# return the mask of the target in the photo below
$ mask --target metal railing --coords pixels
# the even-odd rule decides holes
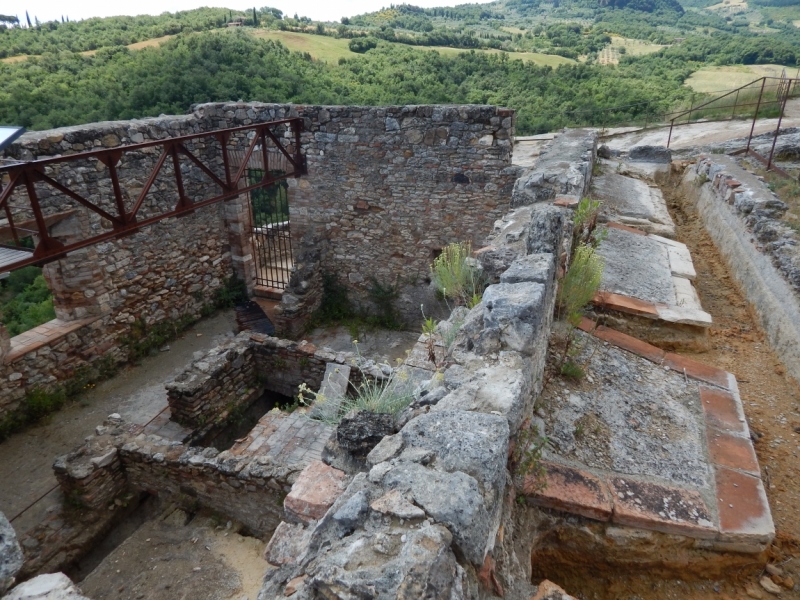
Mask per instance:
[[[190,214],[199,208],[269,186],[281,180],[306,174],[306,164],[300,141],[303,119],[292,118],[62,156],[0,166],[0,214],[5,213],[7,229],[15,245],[0,244],[0,248],[17,251],[0,265],[0,273],[32,264],[39,265],[62,258],[69,252],[101,242],[126,236],[165,219]],[[51,236],[49,219],[54,214],[74,207],[69,201],[108,223],[97,233],[88,233],[66,243]],[[260,180],[248,180],[247,164],[257,149],[263,164],[268,164],[269,153],[278,153],[286,171],[265,170]],[[71,178],[69,168],[63,168],[66,163],[76,163],[73,168],[107,172],[107,185],[85,185],[82,178]],[[123,189],[119,174],[146,163],[145,182],[139,190]],[[232,152],[244,147],[238,169],[232,166]],[[204,174],[202,185],[183,174],[191,172]],[[21,242],[26,238],[32,238],[36,246],[28,251]],[[167,186],[173,189],[168,193],[163,192]]]

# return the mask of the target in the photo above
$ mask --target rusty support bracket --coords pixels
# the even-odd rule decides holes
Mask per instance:
[[[300,177],[307,171],[300,145],[303,122],[300,117],[154,141],[109,149],[97,150],[0,167],[0,181],[6,172],[9,176],[9,183],[0,189],[0,207],[5,213],[15,243],[19,243],[21,232],[27,231],[14,223],[15,210],[33,214],[36,230],[31,232],[39,239],[31,258],[0,265],[0,271],[8,271],[31,264],[41,264],[64,257],[66,253],[101,242],[127,236],[162,220],[191,214],[199,208],[230,199],[253,190],[263,188],[290,177]],[[48,216],[45,216],[36,188],[36,183],[47,185],[109,222],[113,228],[66,245],[50,235],[48,221],[52,209],[64,209],[52,197],[47,199]],[[107,167],[113,190],[115,208],[110,212],[97,202],[83,196],[48,170],[54,165],[83,161],[96,159]],[[126,209],[123,185],[119,177],[118,168],[127,153],[160,148],[160,154],[131,209]],[[221,189],[211,198],[199,200],[187,194],[181,169],[183,156]],[[177,200],[173,206],[153,215],[153,208],[143,219],[139,214],[155,183],[167,179],[174,179]],[[186,143],[201,138],[213,138],[218,142],[224,176],[214,171],[214,163],[199,157],[188,148]],[[242,164],[234,175],[232,171],[229,141],[237,134],[253,134]],[[275,177],[269,170],[268,153],[270,140],[294,168],[289,172]],[[265,170],[261,180],[252,184],[245,179],[249,159],[260,141]],[[289,153],[272,129],[290,127],[294,134],[293,153]],[[173,173],[165,173],[163,167],[169,157]],[[27,197],[22,194],[15,196],[14,192],[24,187]]]

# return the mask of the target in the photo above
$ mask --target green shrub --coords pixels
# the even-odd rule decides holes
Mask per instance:
[[[18,335],[56,317],[54,308],[52,295],[39,267],[26,267],[11,273],[2,285],[2,300],[0,307],[3,322],[6,326],[10,336]]]
[[[377,47],[379,41],[375,38],[369,37],[365,37],[361,38],[354,38],[349,42],[348,46],[351,51],[357,53],[366,53],[367,51]]]
[[[604,266],[603,260],[592,246],[581,243],[576,249],[570,266],[559,287],[557,299],[560,308],[566,319],[574,328],[580,323],[583,307],[589,303],[598,291],[602,278]]]
[[[248,301],[248,295],[246,285],[244,281],[234,275],[227,279],[224,286],[215,291],[214,306],[219,309],[232,307],[242,302]]]
[[[482,295],[484,288],[484,283],[480,273],[471,258],[472,250],[470,242],[458,242],[450,244],[444,248],[439,256],[435,258],[431,268],[431,277],[438,291],[443,297],[452,299],[461,305],[477,304],[474,300]]]
[[[399,285],[396,282],[394,285],[381,283],[374,276],[370,278],[372,283],[368,289],[368,294],[371,301],[375,308],[375,312],[372,319],[368,318],[368,321],[372,321],[376,326],[388,329],[397,330],[402,329],[403,325],[399,312],[396,306],[396,302],[400,295]]]

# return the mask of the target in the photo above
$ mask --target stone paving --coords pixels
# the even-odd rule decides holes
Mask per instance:
[[[675,226],[668,212],[662,193],[658,187],[640,180],[614,173],[610,173],[594,177],[592,181],[591,197],[602,202],[602,214],[607,219],[639,228],[646,232],[666,236],[671,238],[675,236]]]
[[[704,311],[692,282],[696,275],[690,254],[685,244],[617,223],[608,223],[608,237],[599,245],[598,252],[606,261],[600,293],[594,300],[595,304],[612,310],[676,324],[684,324],[707,328],[712,324],[712,317]]]
[[[288,414],[275,410],[264,415],[246,437],[236,442],[230,450],[232,454],[239,456],[268,456],[275,462],[281,464],[309,464],[313,461],[320,461],[325,444],[333,431],[332,427],[310,419],[298,411]]]
[[[774,537],[774,526],[734,375],[725,371],[666,351],[584,318],[577,361],[585,366],[585,379],[549,388],[541,400],[538,425],[549,441],[544,457],[546,488],[536,487],[534,478],[527,478],[524,489],[529,503],[601,521],[700,539],[706,548],[724,551],[760,553]]]

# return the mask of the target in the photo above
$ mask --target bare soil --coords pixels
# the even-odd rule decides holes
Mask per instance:
[[[262,557],[265,544],[258,539],[241,535],[234,523],[220,520],[210,513],[190,514],[179,508],[173,506],[154,519],[148,520],[111,552],[80,584],[83,593],[94,600],[201,600],[255,600],[260,589],[262,579],[269,566]]]
[[[736,375],[746,415],[752,431],[777,533],[776,540],[767,551],[767,559],[795,583],[793,590],[784,589],[780,598],[800,598],[800,448],[800,385],[786,374],[786,369],[769,345],[759,323],[755,311],[742,294],[694,208],[676,189],[677,180],[662,187],[677,228],[677,239],[689,246],[697,274],[695,284],[703,306],[713,317],[710,349],[701,353],[681,353],[703,362],[723,368]],[[582,577],[570,577],[562,581],[555,573],[550,577],[568,592],[580,598],[604,600],[629,599],[663,600],[681,598],[726,600],[775,597],[758,584],[764,574],[762,557],[754,556],[752,566],[733,569],[723,580],[683,579],[656,579],[647,573],[593,571]]]

